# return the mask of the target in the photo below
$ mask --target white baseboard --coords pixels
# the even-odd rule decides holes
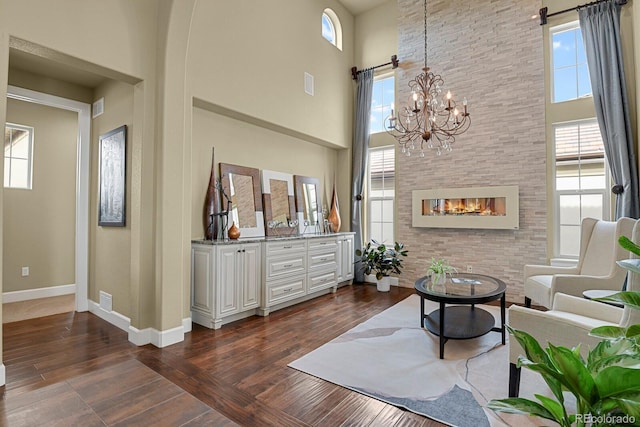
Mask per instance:
[[[190,317],[188,318],[183,319],[182,324],[183,329],[184,333],[190,333],[192,330],[192,320]]]
[[[89,311],[93,314],[108,322],[122,330],[128,333],[131,323],[131,319],[117,312],[104,310],[99,304],[89,299]]]
[[[4,386],[6,383],[6,375],[5,366],[4,364],[0,364],[0,386]]]
[[[104,320],[112,324],[122,330],[128,333],[128,340],[134,344],[140,346],[148,344],[152,344],[157,347],[162,348],[180,342],[184,340],[184,334],[191,331],[191,318],[182,319],[182,325],[168,330],[162,331],[152,328],[147,328],[140,330],[132,326],[130,318],[114,311],[106,311],[96,302],[89,300],[89,311]]]
[[[7,303],[17,302],[64,295],[75,294],[76,290],[76,284],[69,284],[67,285],[63,285],[55,286],[33,289],[16,291],[6,292],[2,294],[3,299],[2,302]]]

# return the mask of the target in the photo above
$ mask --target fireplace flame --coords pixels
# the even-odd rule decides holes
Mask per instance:
[[[428,215],[453,215],[457,216],[464,215],[489,216],[506,216],[506,205],[504,197],[493,197],[491,198],[473,198],[451,199],[430,199],[430,209]]]

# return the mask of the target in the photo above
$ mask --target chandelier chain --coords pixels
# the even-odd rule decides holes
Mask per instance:
[[[470,125],[470,117],[466,98],[460,103],[456,102],[451,92],[444,89],[444,81],[441,75],[433,73],[427,65],[428,42],[427,11],[427,0],[424,0],[424,67],[421,73],[408,83],[411,93],[408,104],[396,111],[392,105],[390,114],[385,121],[386,130],[397,140],[402,152],[408,156],[415,150],[419,150],[421,158],[425,156],[425,149],[430,149],[435,151],[437,155],[452,151],[453,145],[457,136],[467,131]]]
[[[428,44],[427,31],[427,1],[425,0],[424,3],[424,67],[427,68],[427,48]]]

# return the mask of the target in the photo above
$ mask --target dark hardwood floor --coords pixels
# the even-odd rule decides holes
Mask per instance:
[[[318,347],[413,293],[412,289],[392,287],[390,293],[377,293],[375,286],[357,284],[340,288],[337,292],[275,312],[267,317],[254,317],[226,325],[215,331],[195,325],[183,342],[161,349],[151,346],[137,347],[128,342],[126,333],[89,313],[70,313],[5,324],[3,349],[7,383],[1,390],[0,426],[42,426],[46,425],[111,426],[232,426],[437,426],[441,424],[287,367],[288,363]]]

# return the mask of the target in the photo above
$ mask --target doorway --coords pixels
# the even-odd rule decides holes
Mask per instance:
[[[8,85],[7,94],[8,98],[29,102],[66,110],[78,113],[78,125],[76,177],[76,206],[75,213],[76,217],[75,236],[75,311],[88,311],[88,274],[89,252],[89,193],[90,171],[90,146],[91,106],[88,104],[40,92]]]

